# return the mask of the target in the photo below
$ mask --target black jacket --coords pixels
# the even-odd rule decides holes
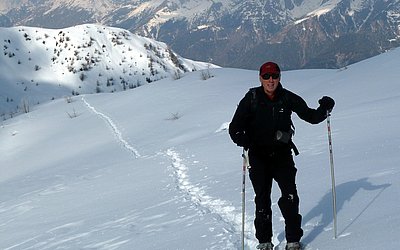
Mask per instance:
[[[309,108],[304,100],[299,96],[288,90],[284,89],[280,83],[276,91],[274,100],[270,100],[265,93],[262,86],[250,90],[240,102],[237,108],[229,127],[229,133],[232,140],[239,146],[247,148],[273,148],[279,146],[284,146],[281,141],[277,141],[276,136],[277,131],[290,133],[292,124],[291,117],[292,112],[295,112],[301,119],[313,124],[321,123],[327,116],[326,109],[320,107],[316,109]],[[255,90],[255,96],[252,95]]]

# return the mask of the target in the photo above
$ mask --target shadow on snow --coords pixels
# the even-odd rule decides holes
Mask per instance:
[[[387,184],[375,185],[369,182],[367,178],[361,178],[361,179],[344,183],[337,186],[336,189],[336,198],[337,214],[342,209],[346,201],[350,201],[355,194],[360,190],[365,190],[369,191],[380,190],[366,205],[353,220],[340,231],[338,235],[340,236],[342,234],[356,222],[363,214],[376,200],[383,192],[387,188],[392,184]],[[310,243],[321,234],[324,230],[329,224],[333,223],[333,207],[332,194],[329,190],[322,198],[315,207],[306,214],[303,218],[303,225],[308,225],[306,224],[316,218],[322,217],[319,221],[312,224],[317,224],[307,233],[306,233],[302,240],[303,243],[306,244]],[[281,233],[278,238],[281,243],[284,239],[284,233]]]

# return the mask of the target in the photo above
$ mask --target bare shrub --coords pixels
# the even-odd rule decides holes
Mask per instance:
[[[73,98],[71,96],[67,96],[66,95],[65,100],[67,103],[72,103],[73,102]]]
[[[76,112],[75,108],[72,109],[74,110],[70,113],[71,112],[66,112],[70,119],[71,118],[72,119],[78,117],[80,114]]]
[[[180,115],[179,112],[173,112],[175,113],[171,113],[170,117],[166,119],[169,120],[177,120],[182,117],[181,113]]]

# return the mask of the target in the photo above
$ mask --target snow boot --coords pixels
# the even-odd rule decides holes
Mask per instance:
[[[285,250],[301,250],[302,248],[300,243],[298,242],[291,242],[287,243],[287,244],[285,248]]]
[[[272,250],[274,249],[274,245],[270,242],[265,242],[267,243],[260,243],[257,247],[257,249],[262,250]]]

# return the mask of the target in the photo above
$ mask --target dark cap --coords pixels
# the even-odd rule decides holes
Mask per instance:
[[[260,67],[259,74],[261,76],[265,75],[266,73],[271,74],[280,74],[280,69],[278,65],[276,63],[272,62],[266,62]]]

